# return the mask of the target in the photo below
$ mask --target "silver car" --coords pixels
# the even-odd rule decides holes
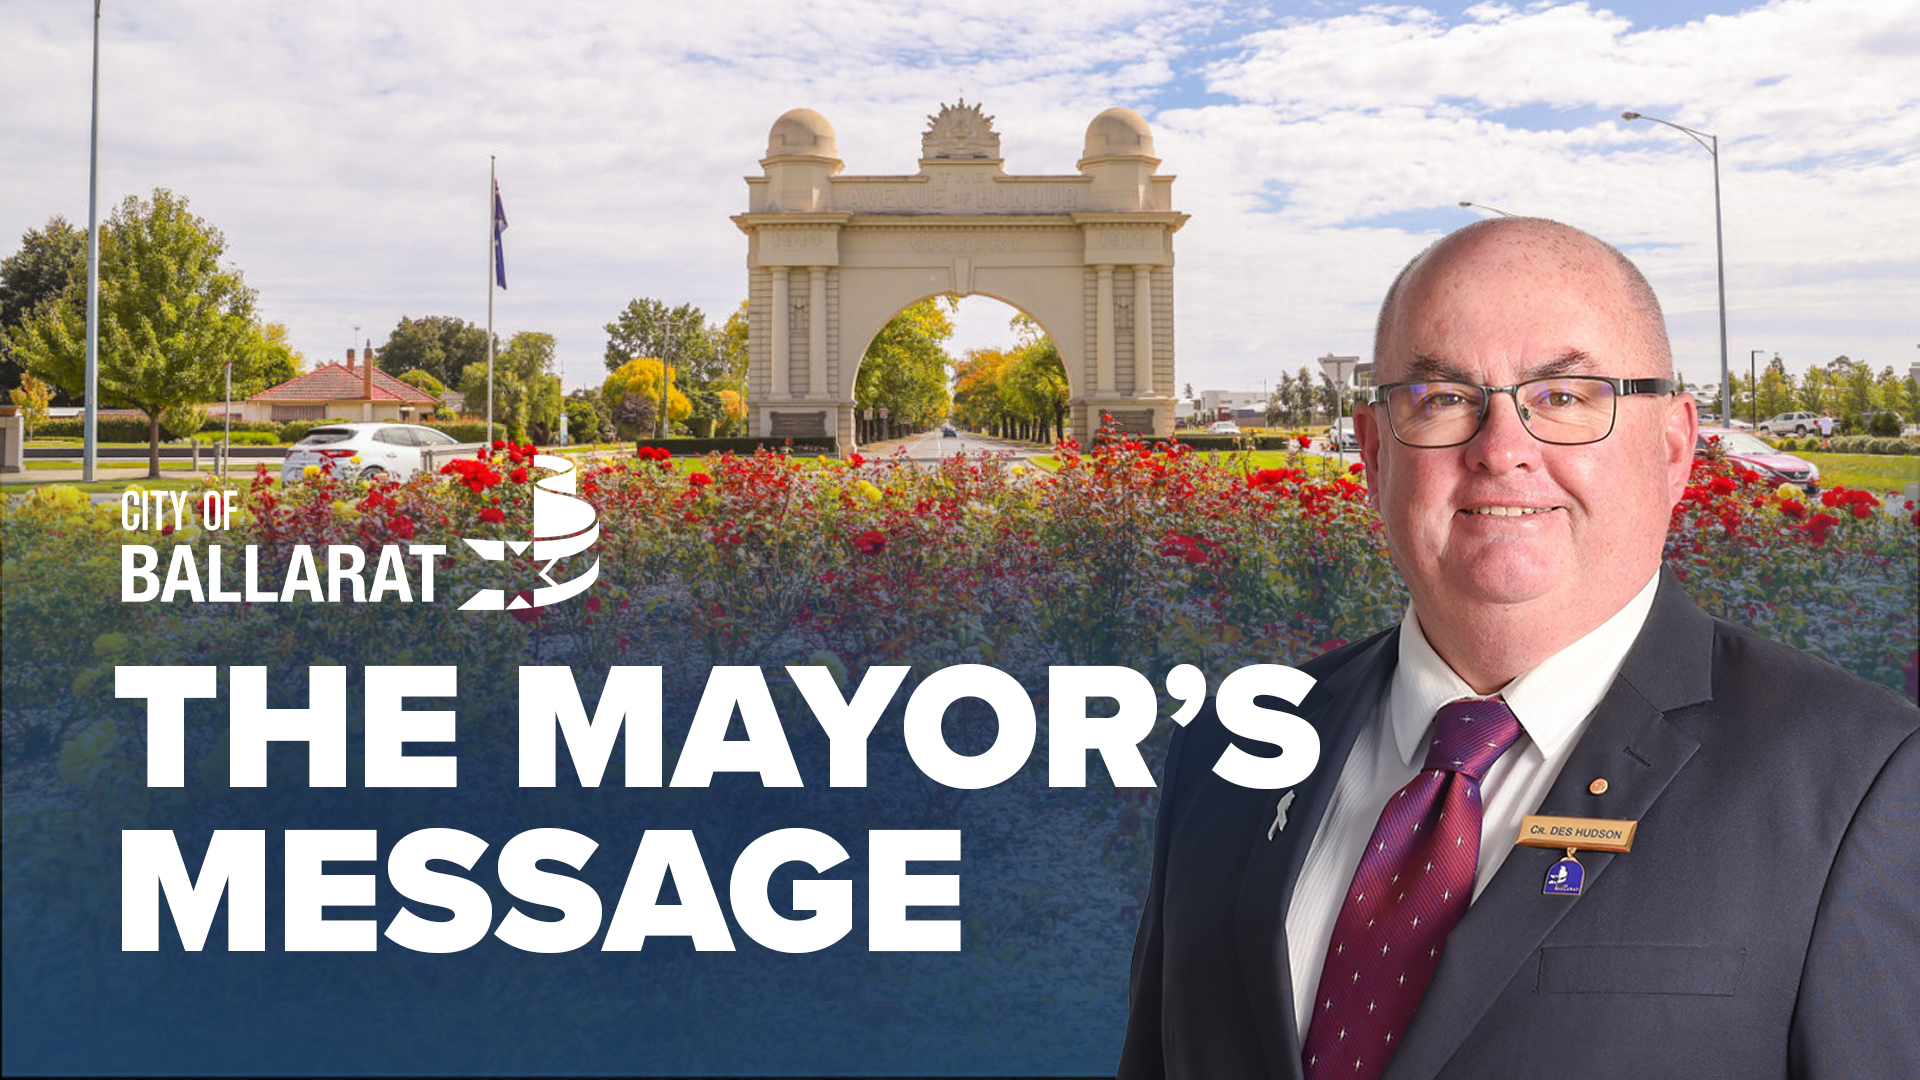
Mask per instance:
[[[1335,424],[1327,429],[1326,436],[1327,441],[1339,449],[1347,449],[1356,450],[1360,449],[1352,417],[1340,417]]]
[[[1816,431],[1820,414],[1812,412],[1799,411],[1779,414],[1759,423],[1758,428],[1759,433],[1775,436],[1787,435],[1804,436]]]
[[[303,478],[308,465],[331,470],[335,476],[347,479],[408,479],[422,468],[424,448],[456,447],[459,442],[445,433],[426,426],[385,422],[355,422],[314,427],[289,450],[281,471],[284,484]]]

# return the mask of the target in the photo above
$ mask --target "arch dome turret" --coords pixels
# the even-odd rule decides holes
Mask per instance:
[[[812,109],[798,108],[784,113],[772,126],[769,133],[766,158],[815,157],[838,160],[837,142],[832,126],[823,115]]]
[[[1126,108],[1114,107],[1101,112],[1088,126],[1083,149],[1083,163],[1115,158],[1151,158],[1154,154],[1154,146],[1150,126],[1138,113]]]

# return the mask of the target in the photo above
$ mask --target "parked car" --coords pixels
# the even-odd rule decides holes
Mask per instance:
[[[1810,494],[1818,491],[1819,472],[1816,466],[1794,455],[1781,452],[1750,434],[1723,429],[1702,429],[1696,442],[1695,457],[1705,456],[1716,449],[1733,463],[1754,470],[1770,483],[1790,483],[1804,486]]]
[[[1209,434],[1238,436],[1241,432],[1240,425],[1230,420],[1221,420],[1211,424],[1208,429]]]
[[[422,469],[423,448],[453,447],[461,444],[446,433],[425,426],[384,422],[354,422],[313,428],[289,450],[282,469],[283,483],[302,477],[307,466],[331,467],[338,477],[371,479],[383,476],[404,481]]]
[[[1802,411],[1781,413],[1761,422],[1758,426],[1759,433],[1775,436],[1787,435],[1804,436],[1817,431],[1819,413]]]
[[[1358,450],[1359,446],[1352,417],[1341,417],[1326,432],[1327,441],[1342,450]]]

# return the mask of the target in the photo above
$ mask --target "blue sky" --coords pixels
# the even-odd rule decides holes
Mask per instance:
[[[849,173],[911,173],[925,116],[962,92],[995,115],[1010,173],[1071,173],[1088,120],[1116,103],[1144,113],[1188,224],[1175,239],[1178,378],[1199,388],[1253,386],[1324,354],[1367,351],[1377,299],[1399,265],[1438,236],[1479,216],[1459,200],[1567,220],[1619,245],[1641,263],[1664,302],[1681,372],[1697,382],[1718,376],[1710,158],[1677,131],[1617,119],[1630,108],[1720,134],[1730,355],[1779,351],[1796,369],[1843,354],[1902,369],[1920,356],[1920,80],[1920,0],[1779,0],[1766,4],[1248,4],[1206,0],[1110,0],[1098,4],[989,0],[949,8],[866,0],[828,4],[743,0],[723,5],[320,2],[269,6],[237,0],[106,0],[102,86],[102,201],[170,186],[223,231],[267,318],[285,322],[309,359],[337,357],[358,336],[379,342],[400,315],[448,314],[483,321],[486,155],[499,154],[512,288],[498,299],[497,327],[556,333],[570,386],[601,378],[602,327],[634,295],[694,303],[721,318],[745,296],[744,237],[732,226],[774,118],[804,104],[832,120]],[[0,251],[54,213],[84,221],[90,4],[0,1]],[[1003,343],[1007,308],[979,299],[963,306],[959,346]]]

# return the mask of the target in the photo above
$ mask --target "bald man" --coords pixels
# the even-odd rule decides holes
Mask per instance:
[[[1177,734],[1167,761],[1150,890],[1137,941],[1121,1077],[1484,1078],[1920,1077],[1920,710],[1894,693],[1697,610],[1661,562],[1668,522],[1688,478],[1698,421],[1693,400],[1676,390],[1659,304],[1636,267],[1607,244],[1556,222],[1499,218],[1448,235],[1401,271],[1380,310],[1373,387],[1354,418],[1370,489],[1411,602],[1400,625],[1303,665],[1318,681],[1297,712],[1318,731],[1323,754],[1311,778],[1284,792],[1240,789],[1211,771],[1232,739],[1209,710]]]

